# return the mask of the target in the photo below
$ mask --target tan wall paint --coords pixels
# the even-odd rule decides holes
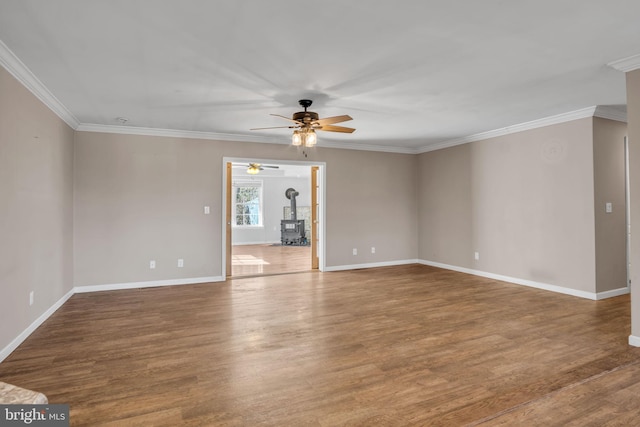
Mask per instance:
[[[420,259],[588,292],[595,292],[595,261],[592,128],[592,118],[565,123],[471,143],[464,146],[421,154],[419,158],[419,189]],[[481,258],[475,261],[472,254],[477,251]]]
[[[593,125],[594,181],[595,242],[596,252],[596,292],[603,292],[627,287],[626,254],[626,222],[624,138],[627,131],[626,123],[594,117]],[[612,203],[612,213],[606,213],[604,205],[608,202]]]
[[[287,145],[250,143],[78,132],[76,138],[75,211],[75,284],[81,286],[198,277],[219,277],[222,273],[221,256],[222,157],[326,162],[327,230],[326,266],[333,267],[347,265],[415,259],[417,252],[416,156],[411,155],[319,148],[306,151],[306,158],[299,149]],[[185,268],[178,269],[175,263],[179,257],[185,259]],[[202,215],[205,204],[211,206],[211,215]],[[149,270],[150,259],[156,260],[157,269]],[[359,248],[359,256],[352,256],[352,248]],[[370,246],[376,246],[376,254],[370,254]]]
[[[419,259],[435,261],[449,265],[471,267],[473,258],[472,231],[473,206],[472,193],[471,144],[465,144],[447,149],[434,151],[420,156],[418,176],[419,199]]]
[[[593,196],[600,179],[593,174],[601,165],[599,140],[620,132],[609,125],[588,119],[459,146],[418,156],[320,148],[307,150],[308,158],[291,146],[74,132],[5,71],[0,69],[0,186],[2,240],[0,246],[1,326],[0,349],[6,346],[75,285],[87,285],[216,276],[221,275],[221,235],[222,157],[234,157],[327,162],[327,267],[419,258],[591,292],[609,289],[607,284],[595,286],[595,230],[600,226],[592,208],[602,203]],[[640,98],[640,73],[628,73],[630,138],[640,139]],[[633,288],[633,312],[640,312],[639,291]],[[632,144],[632,162],[640,165],[640,149]],[[28,308],[28,292],[36,291],[36,305]],[[640,262],[640,245],[636,238],[632,256]],[[640,318],[633,316],[634,331],[640,336]],[[185,258],[185,269],[176,270],[176,258]],[[148,259],[156,259],[159,268],[149,271]],[[202,215],[203,205],[212,206],[212,215]],[[473,251],[480,251],[480,261],[473,260]],[[359,249],[358,257],[350,254],[354,247]]]
[[[73,281],[72,275],[73,191],[73,130],[69,127],[8,73],[4,68],[0,67],[0,292],[0,350],[7,346],[30,325],[72,289]],[[29,307],[29,294],[32,290],[35,296],[34,305]]]
[[[631,268],[631,287],[632,335],[640,341],[640,70],[636,70],[626,74],[629,151],[631,204],[631,252],[630,256]]]

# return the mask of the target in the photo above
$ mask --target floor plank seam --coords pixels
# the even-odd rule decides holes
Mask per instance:
[[[510,408],[505,409],[496,413],[475,421],[466,425],[466,427],[474,427],[496,419],[500,417],[514,412],[525,407],[533,405],[537,403],[553,397],[563,392],[591,382],[608,375],[629,367],[640,364],[640,360],[636,360],[626,364],[618,366],[612,369],[604,371],[581,380],[565,386],[536,398],[521,403]]]

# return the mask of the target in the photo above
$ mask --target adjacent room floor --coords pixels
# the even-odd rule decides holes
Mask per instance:
[[[234,279],[227,282],[74,295],[0,365],[0,380],[45,393],[51,403],[70,403],[72,425],[236,426],[447,425],[524,425],[531,426],[638,425],[640,421],[640,349],[627,345],[630,321],[629,296],[592,301],[420,265],[411,265],[328,273],[313,272]]]
[[[311,246],[297,246],[274,244],[257,244],[255,245],[234,245],[232,248],[232,277],[243,276],[265,275],[307,271],[311,270]]]

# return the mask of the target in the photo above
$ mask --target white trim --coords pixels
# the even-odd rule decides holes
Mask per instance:
[[[46,87],[4,43],[0,40],[0,64],[41,101],[73,129],[79,131],[151,136],[264,143],[291,145],[289,136],[273,136],[232,134],[182,130],[162,129],[128,126],[81,123]],[[320,140],[317,146],[321,148],[332,148],[407,154],[419,154],[495,137],[501,136],[593,116],[626,122],[626,115],[622,116],[620,112],[603,112],[603,106],[586,108],[489,131],[444,141],[416,148],[380,145],[362,143]],[[627,72],[640,68],[640,54],[608,63],[608,66],[620,71]]]
[[[320,140],[317,145],[318,148],[331,148],[409,154],[419,154],[482,140],[572,121],[594,116],[623,122],[627,121],[626,114],[618,109],[608,106],[592,106],[586,108],[509,126],[502,128],[436,143],[416,148],[380,145],[361,143]],[[218,133],[136,127],[130,126],[87,124],[82,123],[76,129],[80,131],[153,136],[185,138],[248,142],[274,143],[275,144],[290,145],[289,137],[273,137]]]
[[[259,158],[222,157],[222,174],[221,229],[221,261],[223,278],[231,273],[226,271],[226,238],[227,234],[226,221],[226,188],[227,184],[226,163],[246,163],[253,162],[263,164],[272,164],[302,166],[318,166],[321,179],[320,188],[320,199],[318,203],[320,207],[319,220],[319,247],[318,251],[319,265],[319,271],[325,271],[326,255],[326,245],[324,244],[326,237],[326,162],[322,161],[303,161]]]
[[[601,300],[628,294],[630,293],[630,289],[627,287],[622,287],[624,288],[620,288],[608,291],[596,293],[596,300]]]
[[[350,142],[343,142],[320,140],[316,146],[322,148],[331,148],[344,149],[379,152],[385,152],[403,154],[417,154],[417,149],[415,148],[394,146],[389,146],[369,144],[365,144]]]
[[[82,286],[75,286],[39,317],[10,343],[0,351],[0,363],[5,359],[72,296],[77,293],[87,293],[116,290],[183,285],[220,282],[226,281],[223,276],[214,276],[184,279],[176,279],[157,281],[133,282],[126,283]],[[599,300],[629,293],[629,288],[622,288],[595,294],[581,291],[504,276],[425,260],[412,259],[384,262],[348,265],[326,267],[324,271],[330,272],[368,268],[416,264],[422,264],[513,283],[585,298],[595,300]],[[640,348],[640,338],[632,335],[629,338],[629,344]]]
[[[0,363],[6,358],[58,309],[72,296],[77,293],[86,293],[113,290],[120,290],[140,288],[181,285],[187,285],[203,283],[220,282],[225,281],[224,277],[220,276],[205,277],[156,281],[134,282],[118,284],[93,285],[87,286],[77,286],[72,289],[53,305],[40,316],[26,329],[4,348],[0,352]]]
[[[583,298],[593,300],[598,300],[597,294],[554,285],[527,280],[486,272],[436,262],[424,260],[419,260],[418,262],[425,265],[451,270],[478,276],[511,283],[559,293]]]
[[[420,261],[415,259],[410,260],[402,260],[383,262],[369,263],[349,265],[329,266],[325,267],[325,271],[330,272],[350,270],[381,267],[391,266],[406,265],[420,263]]]
[[[640,347],[640,337],[632,335],[630,335],[628,339],[628,341],[629,345],[637,347]]]
[[[5,69],[46,106],[73,129],[77,129],[79,122],[75,117],[47,88],[9,48],[0,40],[0,63]]]
[[[151,128],[130,126],[89,124],[81,123],[76,130],[78,131],[119,134],[132,135],[151,136],[198,139],[228,141],[270,143],[287,145],[291,143],[288,139],[272,137],[234,134],[228,134],[209,132],[182,130]]]
[[[423,153],[451,147],[468,143],[511,134],[553,125],[590,117],[593,117],[598,107],[593,106],[570,112],[556,115],[531,121],[502,128],[442,142],[425,146],[417,150],[418,153]]]
[[[627,123],[627,119],[626,106],[624,109],[616,108],[612,106],[606,106],[598,105],[594,113],[594,117],[596,117]]]
[[[133,282],[114,284],[91,285],[85,286],[78,286],[74,288],[75,293],[84,293],[105,291],[133,289],[139,288],[158,287],[182,285],[216,282],[221,282],[225,280],[222,276],[215,276],[211,277],[188,278],[184,279],[175,279],[155,281]]]
[[[626,73],[627,72],[633,71],[640,68],[640,53],[629,57],[613,61],[608,63],[607,66]]]
[[[225,134],[220,133],[180,130],[138,127],[132,126],[110,125],[93,124],[82,123],[77,127],[77,131],[133,135],[199,139],[246,142],[269,143],[285,145],[291,145],[289,136],[271,137],[259,135]],[[400,153],[405,154],[416,154],[416,149],[403,147],[368,144],[320,140],[315,147],[322,148],[332,148],[371,151]]]
[[[74,294],[74,289],[72,289],[55,303],[32,323],[8,345],[0,351],[0,363],[6,358],[21,344],[43,323]]]
[[[592,106],[586,108],[530,121],[476,134],[435,143],[416,148],[380,145],[361,143],[319,140],[317,148],[331,148],[394,153],[405,154],[419,154],[451,147],[468,143],[511,134],[595,116],[623,122],[627,121],[626,113],[609,106]],[[273,137],[193,131],[149,128],[129,126],[89,124],[83,123],[76,127],[78,131],[166,137],[264,143],[271,143],[285,145],[290,145],[289,137]]]

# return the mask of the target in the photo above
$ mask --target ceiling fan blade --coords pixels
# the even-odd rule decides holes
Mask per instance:
[[[315,130],[326,131],[331,132],[352,133],[357,129],[340,126],[326,125],[324,126],[314,127]]]
[[[279,126],[275,127],[270,127],[254,128],[248,129],[251,130],[257,130],[274,129],[281,129],[286,128],[293,129],[297,127],[295,126]]]
[[[266,165],[262,165],[263,168],[266,168],[279,169],[279,166]]]
[[[282,118],[289,121],[293,122],[297,124],[303,124],[300,121],[296,120],[293,119],[288,117],[277,114],[269,114],[273,116]]]
[[[354,119],[348,115],[340,115],[342,116],[337,116],[325,118],[321,118],[313,122],[321,126],[352,120]]]

